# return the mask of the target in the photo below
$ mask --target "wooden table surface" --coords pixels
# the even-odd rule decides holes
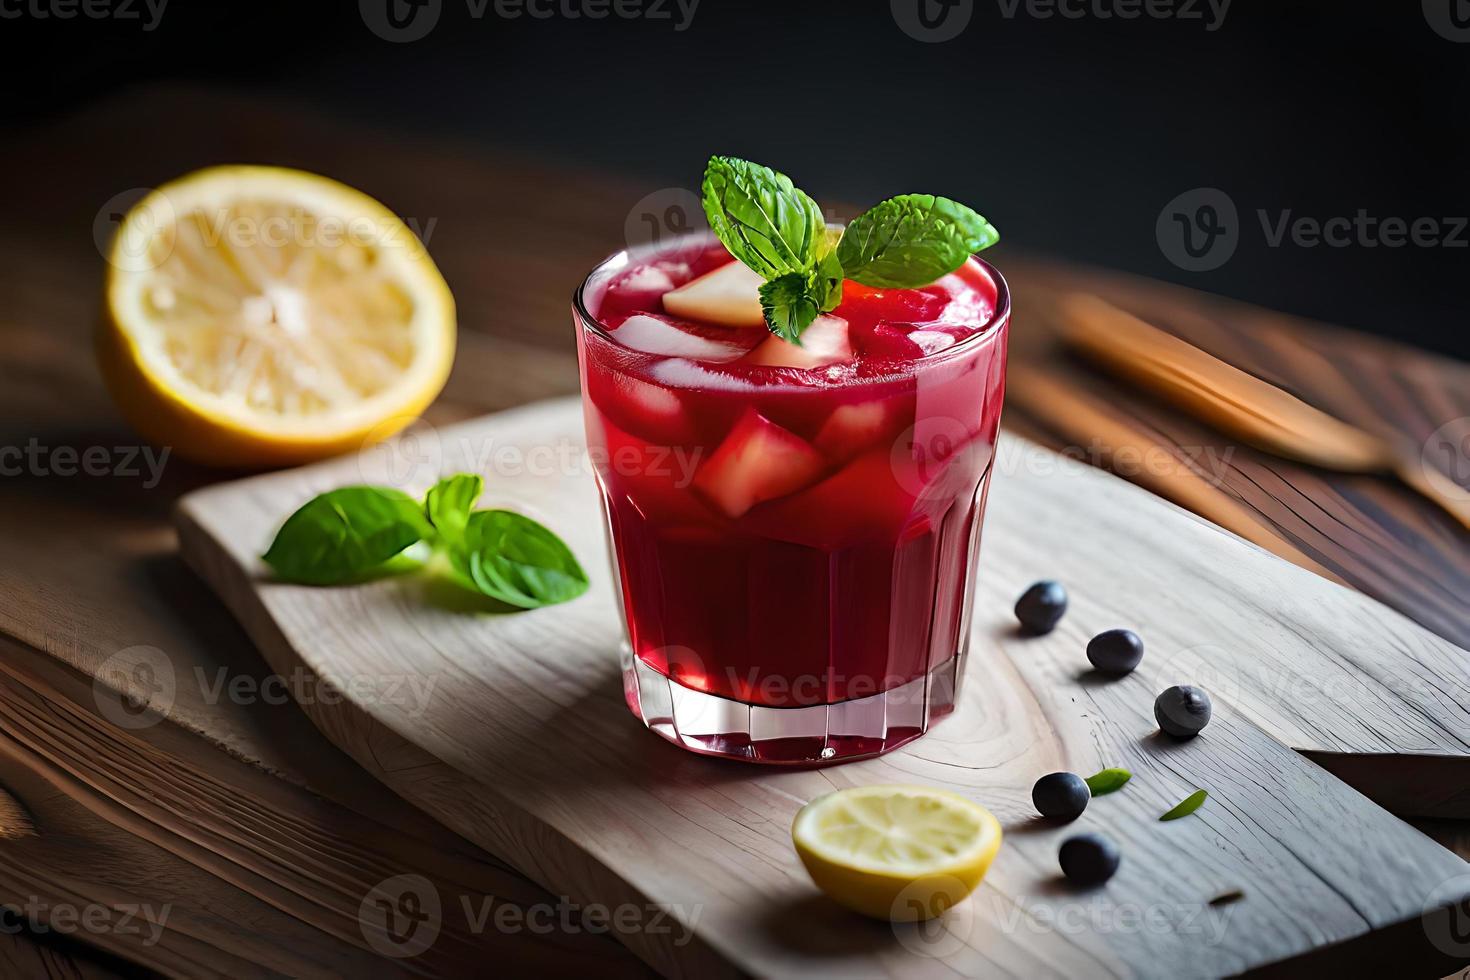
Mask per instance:
[[[254,689],[270,672],[215,597],[178,562],[168,512],[180,493],[227,476],[169,459],[156,485],[143,473],[68,477],[35,465],[0,480],[6,542],[0,559],[0,783],[32,813],[39,835],[0,843],[0,901],[170,909],[158,940],[119,928],[0,936],[0,971],[110,977],[139,965],[178,975],[348,975],[471,974],[492,962],[506,969],[644,974],[648,969],[608,937],[568,930],[454,936],[418,960],[384,960],[365,943],[357,908],[374,884],[397,874],[424,874],[445,893],[525,907],[558,899],[399,801],[340,754],[276,688]],[[33,446],[54,465],[56,447],[104,447],[117,463],[136,442],[103,393],[89,350],[103,263],[94,237],[121,195],[212,162],[264,162],[316,169],[364,189],[419,225],[458,298],[461,330],[456,371],[428,418],[437,425],[577,389],[568,296],[578,274],[619,244],[631,206],[655,187],[334,122],[308,112],[217,94],[152,89],[126,94],[11,141],[0,165],[16,194],[0,232],[0,446]],[[1208,501],[1256,542],[1324,569],[1462,646],[1470,645],[1470,550],[1464,530],[1388,480],[1330,475],[1239,447],[1057,354],[1048,329],[1051,305],[1065,289],[1090,288],[1359,424],[1423,443],[1434,431],[1470,420],[1470,368],[1383,342],[1141,280],[1008,254],[1003,245],[994,255],[1016,292],[1015,361],[1069,385],[1161,447],[1230,449]],[[182,679],[164,723],[131,728],[93,681],[120,650],[155,647]],[[1108,455],[1028,411],[1020,388],[1006,422],[1057,447],[1074,446],[1104,465]],[[1464,827],[1443,821],[1424,828],[1463,850]]]

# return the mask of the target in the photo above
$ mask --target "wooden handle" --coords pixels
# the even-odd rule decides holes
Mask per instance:
[[[1381,472],[1390,469],[1394,462],[1383,441],[1311,406],[1292,395],[1185,342],[1090,294],[1072,294],[1059,301],[1062,335],[1068,344],[1108,371],[1138,383],[1222,431],[1267,451],[1327,468],[1351,472]]]
[[[1112,373],[1133,380],[1220,430],[1274,454],[1339,471],[1393,473],[1408,486],[1470,528],[1470,492],[1419,458],[1395,450],[1384,440],[1344,422],[1097,297],[1086,294],[1070,294],[1059,302],[1063,338],[1069,345]]]

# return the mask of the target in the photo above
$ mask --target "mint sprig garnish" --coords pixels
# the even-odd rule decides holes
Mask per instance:
[[[766,167],[735,158],[715,156],[708,162],[702,186],[703,204],[711,228],[730,253],[768,281],[792,273],[806,273],[814,267],[819,247],[823,242],[825,224],[820,209],[810,197],[795,187],[787,176]]]
[[[820,266],[808,272],[789,273],[768,281],[761,286],[759,291],[763,313],[769,330],[783,339],[799,345],[801,332],[821,313],[830,311],[840,303],[842,278],[840,274],[834,278]]]
[[[263,557],[282,581],[319,586],[345,584],[373,575],[405,570],[393,561],[410,547],[424,541],[446,556],[460,583],[511,606],[528,609],[564,602],[583,594],[588,588],[587,576],[566,544],[549,529],[529,518],[507,510],[473,511],[485,483],[476,474],[458,474],[437,482],[422,503],[395,488],[358,486],[329,491],[307,502],[287,519]]]
[[[769,331],[797,345],[803,332],[819,315],[840,305],[845,278],[876,288],[918,288],[960,267],[970,255],[997,242],[999,233],[984,218],[963,204],[935,195],[908,194],[886,200],[855,219],[843,232],[828,228],[815,202],[778,171],[734,157],[711,157],[702,184],[704,208],[709,225],[726,249],[738,260],[762,276],[761,303]]]
[[[799,343],[800,334],[819,314],[819,303],[812,290],[811,273],[792,272],[767,281],[759,289],[762,310],[769,330],[774,334],[793,343]]]
[[[926,285],[961,266],[971,254],[997,243],[999,233],[982,217],[964,205],[940,196],[910,194],[888,199],[853,220],[844,233],[838,247],[838,258],[847,278],[874,288],[911,288]]]

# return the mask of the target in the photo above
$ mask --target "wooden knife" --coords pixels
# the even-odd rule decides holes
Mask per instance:
[[[1060,325],[1065,343],[1114,375],[1133,381],[1217,429],[1265,451],[1329,469],[1347,472],[1391,474],[1470,528],[1470,492],[1427,461],[1421,448],[1401,445],[1353,426],[1091,294],[1070,294],[1059,302]]]

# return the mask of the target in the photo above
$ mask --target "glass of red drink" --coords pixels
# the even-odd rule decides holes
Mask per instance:
[[[615,254],[595,269],[573,298],[588,446],[602,494],[626,635],[622,669],[628,706],[653,731],[692,751],[765,763],[818,763],[876,755],[911,740],[953,710],[967,652],[972,595],[986,495],[1003,397],[1009,314],[1009,293],[1000,273],[978,258],[921,289],[874,289],[848,281],[840,306],[808,327],[798,348],[758,326],[691,318],[685,293],[710,293],[717,279],[734,291],[751,289],[747,273],[709,233]]]

